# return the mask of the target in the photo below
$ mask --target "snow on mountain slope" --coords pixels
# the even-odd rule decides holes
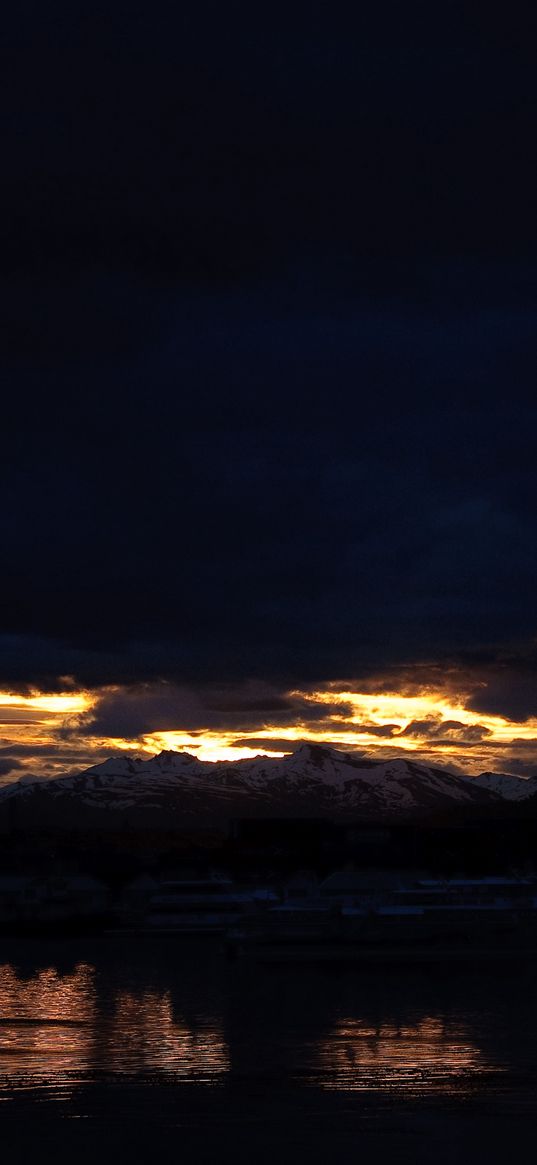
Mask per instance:
[[[455,805],[486,805],[498,799],[496,793],[462,777],[403,758],[379,762],[319,745],[304,745],[283,759],[261,757],[238,762],[202,762],[185,752],[165,752],[148,760],[116,756],[79,774],[51,780],[22,781],[0,790],[0,809],[24,819],[101,823],[110,827],[120,813],[123,825],[192,822],[256,815],[292,815],[387,819],[433,811]]]
[[[515,775],[490,772],[486,772],[473,779],[473,783],[497,794],[505,800],[525,800],[537,793],[537,777],[526,779]]]

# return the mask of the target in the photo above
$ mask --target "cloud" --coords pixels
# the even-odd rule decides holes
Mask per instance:
[[[330,736],[340,690],[454,693],[476,715],[476,725],[438,730],[415,723],[424,744],[485,742],[480,719],[497,714],[522,724],[535,715],[536,434],[535,176],[524,142],[532,140],[530,38],[507,44],[502,21],[489,12],[484,37],[456,18],[421,14],[418,25],[396,12],[388,23],[373,5],[344,25],[288,12],[283,42],[277,20],[256,37],[255,14],[234,23],[224,6],[212,5],[209,38],[205,8],[194,6],[186,22],[172,10],[111,21],[104,56],[99,6],[80,25],[73,5],[60,0],[60,29],[35,13],[29,23],[13,4],[6,16],[8,35],[24,50],[5,64],[16,99],[4,125],[4,180],[0,194],[0,309],[5,327],[1,466],[0,688],[64,692],[66,678],[99,694],[94,715],[61,727],[66,748],[75,731],[85,742],[184,728],[258,733],[264,726],[315,725]],[[286,694],[333,684],[334,704],[318,710]],[[398,727],[363,722],[362,731],[390,742]],[[100,101],[89,101],[98,56]],[[27,182],[29,156],[44,181]],[[508,78],[509,110],[497,77]],[[400,744],[418,741],[407,728]]]
[[[90,686],[167,680],[182,684],[255,678],[280,685],[377,673],[423,661],[455,661],[469,649],[500,648],[533,635],[533,582],[537,563],[530,498],[535,484],[530,442],[537,416],[532,390],[537,352],[533,313],[518,267],[492,276],[488,304],[457,299],[467,275],[438,267],[431,301],[418,286],[403,296],[395,287],[367,296],[365,286],[312,289],[304,273],[282,299],[285,280],[226,289],[174,286],[156,292],[125,276],[103,275],[98,287],[57,285],[49,312],[73,339],[69,350],[54,345],[54,373],[43,370],[43,348],[51,326],[47,314],[29,313],[39,334],[9,357],[10,394],[3,422],[5,491],[1,519],[7,569],[2,576],[2,680],[10,684],[56,684],[65,673]],[[25,403],[41,377],[52,377],[42,405],[29,413]],[[107,320],[88,359],[89,338],[101,299]],[[504,394],[516,361],[521,399],[515,410]],[[114,348],[114,303],[122,302],[124,339]],[[10,308],[23,323],[30,305],[22,298]],[[86,321],[71,328],[71,314]],[[16,435],[24,431],[22,456]]]
[[[414,737],[418,739],[429,739],[439,744],[459,741],[466,744],[483,741],[491,735],[491,731],[487,726],[478,724],[468,724],[444,719],[440,716],[432,716],[424,720],[411,721],[400,734],[403,737]]]
[[[469,700],[469,706],[477,712],[504,716],[508,719],[522,723],[532,717],[537,717],[537,655],[528,657],[523,654],[520,659],[500,660],[488,676],[485,684],[472,693]]]
[[[64,0],[57,0],[54,26],[36,9],[29,29],[15,6],[6,15],[6,34],[19,51],[5,64],[6,82],[14,96],[4,127],[6,181],[2,193],[3,253],[16,269],[38,262],[77,269],[83,264],[149,272],[161,283],[179,274],[193,281],[236,279],[246,272],[266,272],[291,256],[315,253],[393,257],[438,254],[527,254],[535,241],[533,169],[522,144],[532,139],[535,84],[530,54],[531,32],[506,39],[501,20],[488,11],[486,22],[462,22],[456,7],[437,15],[423,8],[409,16],[392,4],[388,21],[383,10],[350,10],[332,22],[310,10],[306,23],[301,5],[285,11],[285,37],[280,19],[262,23],[243,6],[233,12],[201,3],[186,22],[172,5],[157,4],[151,15],[119,4],[117,21],[106,22],[106,54],[102,53],[104,26],[99,8],[80,15]],[[29,157],[50,182],[27,183]],[[99,101],[92,100],[96,59],[99,63]]]
[[[131,739],[155,732],[218,730],[247,732],[265,726],[292,726],[303,720],[320,728],[329,715],[349,713],[348,706],[335,697],[331,707],[313,705],[304,699],[282,692],[264,681],[252,680],[225,684],[180,685],[168,682],[136,684],[124,688],[106,689],[96,693],[96,702],[90,714],[75,718],[61,730],[66,739],[73,736],[112,737]]]
[[[4,777],[23,768],[23,766],[20,761],[14,758],[2,757],[0,760],[0,777]]]

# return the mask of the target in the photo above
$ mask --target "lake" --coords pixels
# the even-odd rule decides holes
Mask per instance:
[[[50,942],[0,939],[0,1135],[11,1160],[27,1161],[45,1152],[58,1161],[160,1160],[200,1162],[229,1158],[239,1162],[407,1162],[502,1161],[537,1131],[537,968],[530,963],[468,970],[440,966],[388,968],[269,966],[226,959],[218,940],[118,934],[89,939]]]

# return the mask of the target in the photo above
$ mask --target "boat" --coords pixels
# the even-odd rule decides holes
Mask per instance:
[[[265,962],[319,961],[324,962],[404,962],[505,960],[537,953],[537,883],[531,878],[453,879],[421,879],[412,885],[395,889],[380,901],[360,900],[359,895],[323,895],[322,890],[317,900],[288,902],[268,909],[263,915],[253,915],[230,929],[225,937],[229,955],[245,954]]]
[[[160,883],[157,890],[150,898],[144,922],[144,929],[162,932],[188,934],[222,934],[243,920],[250,913],[258,910],[262,903],[272,903],[277,897],[268,890],[242,890],[237,888],[231,880],[224,877],[212,876],[205,878],[168,879]]]

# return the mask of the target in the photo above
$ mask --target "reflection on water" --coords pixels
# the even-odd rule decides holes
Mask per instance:
[[[428,1017],[411,1026],[396,1026],[388,1024],[372,1027],[362,1020],[349,1018],[340,1021],[329,1036],[314,1047],[306,1081],[331,1090],[346,1091],[379,1091],[414,1095],[436,1093],[460,1095],[475,1087],[483,1076],[501,1070],[488,1061],[463,1028],[450,1029],[438,1018]]]
[[[12,966],[0,966],[0,1076],[3,1082],[9,1081],[19,1087],[57,1086],[69,1079],[71,1086],[88,1071],[93,1057],[95,1009],[94,969],[81,963],[73,973],[61,976],[54,968],[43,969],[27,980],[21,979]]]
[[[119,1089],[142,1082],[167,1084],[174,1089],[185,1085],[226,1086],[239,1095],[245,1081],[277,1089],[301,1088],[303,1097],[315,1088],[327,1093],[375,1093],[378,1098],[462,1097],[505,1090],[514,1064],[533,1079],[537,985],[507,992],[502,984],[467,981],[460,986],[434,978],[372,977],[336,973],[332,976],[310,969],[276,974],[247,965],[226,963],[217,949],[192,945],[160,946],[125,941],[64,948],[57,966],[35,965],[44,948],[21,952],[22,962],[0,961],[0,1100],[34,1091],[43,1099],[73,1099],[82,1087],[104,1082]]]
[[[51,1150],[57,1165],[127,1159],[133,1164],[174,1155],[200,1164],[228,1156],[240,1165],[306,1160],[312,1165],[361,1161],[361,1165],[429,1165],[486,1159],[489,1165],[505,1165],[520,1128],[533,1137],[537,1066],[537,968],[460,970],[441,968],[376,968],[252,965],[248,960],[226,961],[217,942],[121,934],[46,942],[0,937],[0,1108],[3,1156],[11,1161],[31,1161]]]
[[[156,991],[116,992],[111,1003],[105,998],[98,999],[95,968],[81,962],[72,973],[61,975],[54,967],[39,971],[27,978],[20,976],[12,965],[0,966],[0,1092],[9,1089],[46,1089],[57,1098],[65,1099],[75,1087],[103,1073],[121,1076],[147,1073],[165,1075],[180,1081],[194,1081],[198,1084],[217,1083],[229,1069],[229,1054],[220,1027],[211,1018],[203,1018],[195,1030],[174,1016],[169,993]]]
[[[211,1020],[194,1032],[174,1018],[170,995],[149,991],[139,995],[123,992],[118,995],[114,1014],[105,1033],[105,1053],[107,1065],[116,1072],[151,1070],[169,1074],[180,1080],[193,1080],[197,1083],[216,1083],[229,1069],[229,1056],[227,1046],[221,1033]]]

